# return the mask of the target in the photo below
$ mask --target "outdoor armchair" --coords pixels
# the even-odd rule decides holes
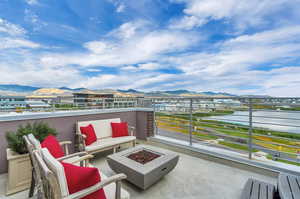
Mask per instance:
[[[102,173],[100,173],[101,178],[100,182],[94,185],[80,191],[70,194],[68,188],[64,169],[61,163],[51,155],[47,149],[44,148],[41,150],[41,154],[36,151],[34,153],[34,158],[36,159],[38,167],[40,171],[41,175],[41,179],[43,183],[44,189],[44,196],[48,199],[79,199],[84,197],[98,190],[103,188],[107,199],[129,199],[130,197],[128,192],[121,188],[121,180],[127,177],[123,174],[118,174],[108,178]],[[86,156],[86,158],[83,158],[82,161],[86,161],[90,158]],[[80,183],[85,183],[83,182],[77,182]]]
[[[39,171],[37,168],[37,164],[34,160],[33,156],[33,152],[36,151],[40,152],[41,148],[41,145],[39,141],[35,138],[33,134],[29,134],[29,135],[23,137],[30,155],[30,159],[32,164],[32,179],[29,193],[29,197],[32,197],[34,193],[35,187],[37,191],[38,196],[42,191],[42,182],[40,182],[40,176]],[[72,143],[69,141],[62,141],[64,142],[60,142],[60,145],[65,148],[64,149],[66,156],[60,157],[62,158],[58,158],[59,161],[62,161],[83,166],[88,166],[89,164],[88,160],[93,156],[89,155],[85,152],[81,152],[70,154],[69,153],[68,146]],[[85,159],[87,161],[81,161]]]

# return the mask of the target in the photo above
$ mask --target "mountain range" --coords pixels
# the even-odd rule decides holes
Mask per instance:
[[[112,93],[118,96],[143,96],[156,97],[179,96],[187,97],[202,96],[237,96],[232,94],[223,92],[213,92],[209,91],[205,92],[198,92],[186,90],[180,90],[158,91],[154,91],[146,92],[133,89],[123,90],[119,89],[117,90],[109,89],[105,89],[93,90],[85,88],[70,88],[66,87],[52,88],[45,88],[39,87],[29,86],[14,84],[0,84],[0,95],[71,95],[75,92],[91,92],[108,93]]]

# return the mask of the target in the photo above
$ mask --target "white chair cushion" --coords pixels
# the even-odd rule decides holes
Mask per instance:
[[[27,136],[29,140],[32,144],[36,150],[40,151],[41,149],[41,145],[39,141],[35,138],[33,134],[30,134]]]
[[[42,148],[41,153],[42,151],[42,157],[49,168],[56,176],[59,182],[59,184],[61,191],[63,197],[68,196],[69,194],[66,177],[65,176],[64,168],[61,163],[54,158],[46,148]]]
[[[116,188],[116,184],[114,183],[112,183],[104,187],[104,191],[107,199],[115,199]],[[130,195],[125,189],[121,188],[121,199],[130,199]],[[107,177],[104,173],[100,172],[101,180],[103,180],[107,178]]]
[[[78,122],[77,124],[78,132],[80,132],[80,127],[84,127],[90,125],[88,124],[92,124],[94,128],[96,135],[97,139],[105,138],[110,137],[112,137],[112,133],[111,122],[115,122],[117,123],[121,122],[121,119],[119,118],[116,118],[112,119],[98,120],[90,121],[86,121]]]
[[[105,138],[99,139],[95,142],[90,145],[86,146],[85,148],[87,152],[98,150],[104,149],[107,148],[118,145],[129,142],[136,140],[136,137],[134,136],[122,136],[124,137],[109,138]]]

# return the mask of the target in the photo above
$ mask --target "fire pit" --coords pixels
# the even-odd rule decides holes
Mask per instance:
[[[140,145],[109,156],[107,157],[107,161],[112,170],[113,170],[117,173],[123,173],[127,175],[127,180],[133,184],[143,189],[147,188],[156,182],[165,175],[175,168],[177,164],[179,157],[176,153],[156,147]]]
[[[141,151],[139,151],[135,153],[133,153],[127,156],[128,158],[133,160],[139,163],[144,164],[145,164],[161,156],[150,151],[144,150]]]

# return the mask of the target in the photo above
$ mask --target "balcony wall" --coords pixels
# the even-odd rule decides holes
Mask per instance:
[[[7,172],[7,166],[6,153],[7,143],[5,137],[6,131],[15,131],[20,125],[24,125],[27,123],[32,123],[36,121],[42,121],[47,123],[53,128],[57,129],[58,134],[57,138],[61,141],[66,140],[72,141],[71,152],[74,152],[75,148],[74,144],[75,142],[75,137],[76,121],[83,121],[103,119],[116,118],[121,118],[122,121],[127,121],[129,125],[136,127],[136,135],[138,139],[145,139],[153,134],[153,113],[152,109],[140,108],[123,108],[121,109],[108,109],[100,110],[78,111],[60,112],[42,113],[38,113],[27,115],[22,115],[0,116],[0,173]]]

